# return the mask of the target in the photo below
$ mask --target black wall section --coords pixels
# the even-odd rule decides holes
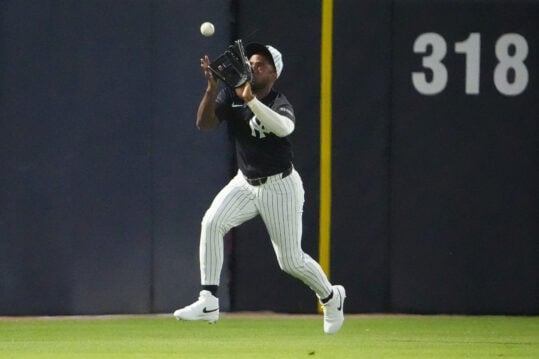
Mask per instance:
[[[333,172],[332,241],[331,274],[334,281],[342,282],[346,286],[349,298],[346,307],[355,312],[378,312],[387,310],[389,298],[389,263],[388,252],[389,234],[388,161],[390,114],[390,76],[391,72],[390,1],[336,1],[335,5],[333,71]]]
[[[199,68],[199,58],[205,52],[228,41],[228,5],[203,0],[188,6],[180,2],[140,1],[6,1],[1,4],[1,92],[0,103],[2,126],[1,135],[0,313],[5,314],[127,313],[172,310],[175,306],[192,301],[198,290],[198,232],[203,209],[228,175],[228,157],[222,154],[228,145],[225,131],[203,137],[194,127],[197,102],[206,87]],[[218,33],[211,39],[201,37],[197,27],[206,18],[192,14],[214,14]],[[228,292],[222,291],[225,308]]]
[[[154,140],[153,144],[154,188],[153,218],[154,258],[154,300],[153,311],[165,312],[190,303],[197,298],[200,284],[198,253],[200,225],[204,213],[219,190],[229,180],[232,151],[230,150],[225,126],[213,132],[201,132],[195,127],[196,111],[206,87],[206,81],[200,69],[200,58],[205,54],[216,56],[229,41],[230,25],[229,7],[226,1],[160,1],[154,2],[153,31],[152,95]],[[203,21],[212,21],[216,28],[215,36],[208,38],[200,36],[199,28]],[[226,284],[220,291],[220,302],[224,310],[228,308],[228,291]],[[224,269],[222,279],[224,284],[228,283],[228,271]]]
[[[331,276],[334,281],[344,283],[349,290],[347,309],[354,312],[399,311],[410,312],[493,313],[536,313],[539,309],[536,275],[538,271],[537,132],[537,48],[538,1],[512,2],[509,10],[505,1],[388,1],[335,1],[333,75],[333,184]],[[296,164],[306,180],[307,196],[304,243],[306,250],[317,258],[318,218],[318,155],[312,151],[319,146],[318,129],[313,126],[303,127],[302,114],[318,122],[319,62],[319,33],[321,4],[287,1],[270,7],[240,1],[240,36],[276,44],[285,54],[285,73],[279,84],[301,109],[294,140],[298,154]],[[235,309],[277,309],[287,311],[312,311],[309,292],[299,283],[278,272],[264,227],[259,220],[237,229],[234,238],[237,268],[233,273]],[[448,43],[448,56],[441,62],[450,70],[447,89],[436,95],[423,95],[412,88],[411,73],[422,70],[421,54],[414,53],[414,41],[421,33],[439,31]],[[518,33],[524,36],[530,49],[524,64],[528,71],[529,83],[525,92],[516,96],[502,95],[493,85],[495,70],[498,84],[511,83],[523,73],[518,59],[524,51],[515,37],[504,38],[499,47],[502,65],[496,70],[495,42],[505,33]],[[463,42],[475,31],[481,35],[479,71],[471,66],[466,76],[464,58],[473,64],[477,48],[471,41],[454,48],[456,42]],[[470,93],[479,72],[481,94],[465,94],[465,79],[467,75]],[[426,68],[426,82],[432,81],[433,74]],[[292,59],[292,69],[286,67],[287,57]],[[428,48],[423,56],[428,57],[434,49]]]
[[[2,2],[2,99],[2,228],[3,258],[1,311],[7,314],[133,312],[146,312],[151,304],[148,289],[150,281],[150,206],[151,202],[150,121],[150,106],[145,97],[149,87],[150,56],[146,49],[150,41],[149,8],[145,2],[115,2],[104,5],[94,2],[68,2],[28,1],[30,2]]]
[[[272,6],[250,1],[240,1],[238,18],[239,35],[246,43],[254,41],[273,45],[283,53],[284,66],[282,74],[275,87],[283,91],[294,107],[296,118],[296,127],[292,137],[295,159],[294,164],[303,179],[306,199],[304,210],[303,237],[303,249],[316,259],[318,255],[319,146],[320,46],[321,1],[292,1],[280,0],[272,2]],[[279,310],[291,312],[311,312],[316,309],[316,301],[311,291],[304,284],[280,271],[266,230],[261,220],[258,218],[237,228],[234,232],[235,270],[232,277],[234,289],[234,308],[240,310]]]
[[[539,311],[537,280],[538,268],[537,241],[539,237],[537,135],[539,85],[538,80],[539,2],[512,1],[510,6],[501,1],[451,2],[396,1],[394,16],[393,118],[391,163],[392,183],[391,289],[392,309],[406,312],[527,313]],[[424,57],[434,59],[445,42],[448,50],[441,63],[447,71],[447,85],[436,94],[422,95],[412,81],[412,72],[423,71],[421,65]],[[506,96],[502,82],[525,84],[525,76],[529,79],[521,94]],[[428,51],[414,53],[414,43],[420,36],[432,42]],[[428,82],[444,81],[441,68],[435,65],[433,70],[426,70]],[[479,56],[479,67],[473,68],[474,56]],[[528,56],[519,36],[523,38],[529,48]],[[495,71],[499,71],[504,74],[495,80]],[[470,40],[470,33],[476,34],[476,40]],[[471,45],[480,40],[480,47]],[[433,32],[439,35],[422,35]]]
[[[272,44],[283,52],[285,66],[277,85],[290,99],[296,110],[295,163],[304,180],[306,192],[303,247],[318,259],[321,1],[279,0],[269,4],[250,1],[177,1],[155,0],[103,1],[10,0],[0,4],[0,315],[17,315],[168,312],[195,299],[199,288],[198,247],[200,222],[207,207],[235,169],[225,128],[206,134],[194,128],[196,109],[206,85],[198,65],[201,55],[218,56],[235,37]],[[475,313],[539,314],[538,269],[539,210],[537,145],[539,1],[341,0],[334,2],[333,75],[333,199],[331,277],[348,288],[348,312]],[[266,230],[258,218],[234,230],[227,242],[227,255],[220,293],[224,309],[314,312],[317,304],[311,290],[279,270]],[[200,36],[199,25],[205,21],[214,21],[218,32],[211,38]],[[435,58],[445,44],[446,55]]]

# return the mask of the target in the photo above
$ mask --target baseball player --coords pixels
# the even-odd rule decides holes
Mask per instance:
[[[207,55],[201,59],[201,67],[207,80],[207,88],[198,108],[196,124],[200,130],[214,130],[222,122],[227,122],[234,140],[239,170],[233,179],[220,191],[203,217],[201,226],[200,249],[201,292],[196,302],[174,312],[175,318],[183,320],[203,320],[213,323],[219,319],[219,301],[217,295],[223,261],[223,237],[232,228],[260,215],[268,231],[280,268],[287,273],[301,280],[315,292],[321,302],[324,313],[324,331],[330,335],[339,331],[344,321],[343,303],[346,296],[344,286],[331,284],[319,264],[303,251],[301,246],[304,191],[300,176],[293,166],[291,144],[288,138],[295,128],[295,117],[293,108],[285,96],[273,88],[283,69],[282,54],[272,46],[253,43],[245,46],[245,52],[252,69],[252,81],[234,89],[229,86],[218,88],[217,81],[209,68],[210,61]]]

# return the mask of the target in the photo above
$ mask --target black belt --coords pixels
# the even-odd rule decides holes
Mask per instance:
[[[273,175],[271,176],[263,177],[251,179],[247,178],[245,178],[248,183],[253,186],[258,186],[266,183],[268,179],[268,177],[272,177]],[[292,173],[293,167],[291,167],[281,173],[280,174],[282,179],[286,178],[288,176]]]

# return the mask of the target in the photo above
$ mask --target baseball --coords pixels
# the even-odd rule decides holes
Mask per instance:
[[[214,34],[215,30],[214,25],[210,22],[205,22],[201,24],[200,30],[201,34],[207,37],[211,36]]]

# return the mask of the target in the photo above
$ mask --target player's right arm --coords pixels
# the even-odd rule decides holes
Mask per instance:
[[[198,108],[196,122],[196,126],[201,130],[212,130],[219,126],[220,121],[215,112],[216,106],[216,100],[218,87],[217,82],[209,68],[210,61],[206,54],[201,60],[201,67],[208,82],[206,90]]]

